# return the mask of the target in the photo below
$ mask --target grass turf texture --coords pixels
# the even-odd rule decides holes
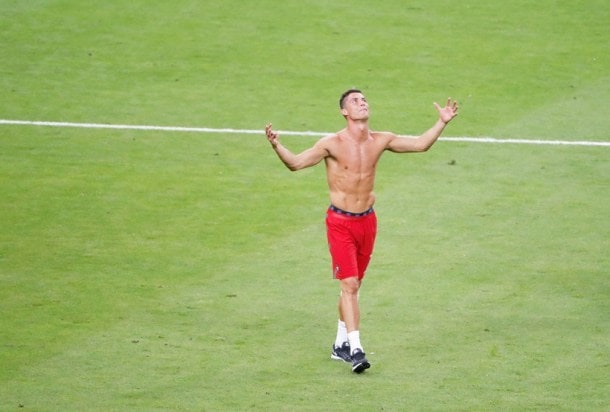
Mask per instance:
[[[47,410],[297,409],[434,410],[540,409],[603,410],[608,408],[609,246],[608,214],[610,170],[607,148],[438,143],[427,155],[385,155],[379,166],[377,190],[381,234],[362,295],[363,340],[373,367],[362,376],[352,376],[347,366],[328,360],[336,319],[337,284],[331,280],[322,219],[327,200],[323,167],[292,174],[284,169],[261,137],[2,126],[0,130],[0,220],[0,308],[0,408]],[[445,135],[608,141],[609,119],[600,113],[608,97],[608,5],[600,0],[564,6],[551,2],[513,2],[500,8],[488,2],[413,2],[353,3],[350,8],[318,2],[180,2],[176,5],[109,2],[85,9],[76,2],[43,2],[3,2],[0,6],[3,51],[0,118],[245,128],[261,128],[269,120],[281,129],[331,131],[344,125],[336,109],[339,94],[349,86],[363,87],[372,105],[372,127],[416,134],[435,121],[431,101],[450,95],[463,102],[462,112]],[[314,142],[312,138],[283,137],[288,146],[298,151]]]

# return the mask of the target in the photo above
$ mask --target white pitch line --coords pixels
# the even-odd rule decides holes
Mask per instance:
[[[610,147],[610,142],[598,141],[572,141],[550,140],[513,139],[503,139],[487,137],[441,137],[440,140],[448,141],[465,142],[487,143],[510,144],[520,144],[543,145],[563,145],[586,146],[601,146]]]
[[[99,129],[137,130],[158,131],[209,133],[242,134],[265,134],[263,129],[258,130],[223,128],[187,127],[143,125],[128,125],[88,123],[38,121],[16,120],[0,119],[0,125],[18,125],[52,127],[65,127],[76,128]],[[550,140],[510,139],[503,139],[487,137],[441,137],[440,140],[447,141],[462,142],[485,143],[508,144],[554,145],[593,146],[597,146],[610,147],[610,141],[572,141]],[[320,137],[332,134],[329,132],[297,131],[287,131],[281,130],[277,132],[283,135],[304,136],[315,136]]]

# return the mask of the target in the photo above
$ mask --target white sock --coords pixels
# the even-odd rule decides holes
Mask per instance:
[[[348,341],[348,338],[346,326],[344,322],[338,319],[337,336],[336,334],[335,346],[341,347],[343,343]]]
[[[364,352],[364,351],[360,342],[360,338],[359,331],[352,331],[347,334],[349,343],[351,343],[350,344],[351,351],[352,355],[355,349],[359,349]]]

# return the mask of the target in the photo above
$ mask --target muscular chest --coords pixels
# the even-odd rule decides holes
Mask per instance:
[[[337,146],[337,152],[335,158],[338,168],[348,173],[369,173],[373,172],[383,151],[376,142],[372,140],[360,143],[346,142]]]

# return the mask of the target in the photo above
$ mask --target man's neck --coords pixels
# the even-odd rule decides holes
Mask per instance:
[[[361,120],[359,121],[349,121],[346,129],[350,137],[357,141],[363,141],[367,139],[370,135],[369,131],[368,122],[367,120]]]

